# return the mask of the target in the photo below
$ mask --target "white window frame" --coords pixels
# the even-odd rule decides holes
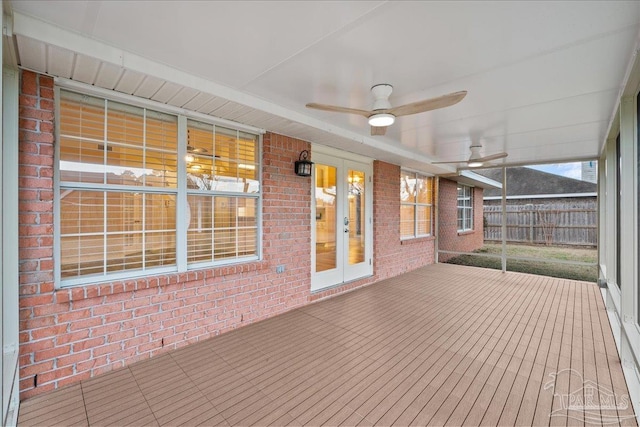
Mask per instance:
[[[418,203],[415,188],[414,189],[414,202],[403,202],[401,198],[400,201],[401,208],[404,206],[414,206],[413,231],[413,235],[409,236],[400,236],[402,240],[408,240],[433,236],[434,220],[434,206],[433,200],[435,196],[434,193],[434,182],[435,178],[433,176],[409,170],[403,169],[401,171],[401,180],[403,175],[413,175],[415,179],[427,179],[431,180],[431,203],[426,204],[424,203]],[[427,207],[431,212],[430,216],[431,220],[429,224],[429,232],[424,234],[418,234],[418,207]]]
[[[473,195],[474,191],[474,187],[458,183],[456,188],[463,188],[463,193],[462,198],[457,192],[457,201],[456,224],[458,232],[463,232],[472,231],[474,228],[474,205],[473,207],[474,199]],[[458,213],[462,210],[462,220],[463,218],[462,228],[459,228],[458,221]],[[463,203],[469,200],[469,206]],[[466,193],[468,190],[468,196]]]
[[[131,279],[168,273],[182,273],[193,270],[258,261],[262,259],[262,143],[264,130],[193,112],[160,103],[85,85],[63,79],[56,79],[55,92],[55,138],[54,169],[54,276],[56,288],[62,288]],[[67,91],[100,98],[177,116],[178,122],[178,180],[176,188],[153,188],[147,193],[171,193],[176,195],[176,266],[154,267],[148,269],[72,278],[63,280],[61,276],[61,242],[60,187],[60,134],[60,89]],[[256,254],[251,256],[187,265],[187,221],[178,220],[187,216],[187,183],[186,164],[181,161],[187,154],[187,119],[257,135],[256,158],[257,178],[260,187],[258,193],[214,192],[208,193],[213,196],[252,198],[256,200],[256,225],[257,229]],[[123,190],[122,186],[112,189],[104,186],[96,191]],[[80,182],[72,186],[81,189],[88,187]],[[130,191],[141,191],[136,187]],[[64,187],[69,187],[67,182]]]

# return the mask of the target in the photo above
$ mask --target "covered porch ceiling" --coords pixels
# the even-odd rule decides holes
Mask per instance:
[[[614,119],[617,102],[639,46],[640,1],[511,2],[390,2],[386,1],[282,2],[14,1],[4,3],[12,17],[5,40],[5,59],[26,68],[226,119],[432,173],[450,173],[466,164],[432,165],[436,162],[469,158],[471,143],[481,143],[483,156],[504,151],[510,156],[493,163],[515,165],[597,158]],[[365,117],[306,109],[305,104],[313,102],[369,109],[373,101],[369,88],[377,83],[393,84],[392,105],[399,105],[462,90],[469,91],[464,101],[445,109],[398,118],[384,136],[372,136]]]

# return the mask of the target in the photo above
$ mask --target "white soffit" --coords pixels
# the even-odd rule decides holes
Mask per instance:
[[[449,171],[453,168],[428,165],[430,161],[468,158],[471,143],[481,143],[483,156],[507,150],[509,157],[497,165],[565,161],[596,157],[608,130],[631,58],[639,46],[640,1],[449,2],[364,2],[342,1],[272,2],[32,1],[24,0],[12,3],[16,19],[15,31],[23,67],[50,73],[73,73],[69,78],[309,140],[385,160],[432,173]],[[364,117],[304,109],[307,101],[367,109],[371,104],[370,85],[390,82],[394,87],[391,104],[398,105],[463,89],[469,93],[461,103],[451,108],[399,118],[384,137],[371,137]]]
[[[433,159],[424,155],[419,155],[385,142],[349,131],[275,105],[269,102],[185,73],[162,64],[153,63],[136,55],[90,40],[30,17],[15,13],[15,35],[20,56],[20,65],[24,68],[107,89],[236,122],[317,143],[372,157],[397,164],[404,164],[409,158],[413,162],[419,162],[419,169],[434,174],[451,171],[451,167],[431,166]],[[162,71],[168,78],[143,73],[143,70]],[[53,41],[66,42],[68,49],[54,45]],[[96,57],[101,56],[112,60],[117,58],[117,64]],[[49,34],[48,43],[40,39]],[[86,50],[94,55],[82,54]],[[216,97],[214,93],[224,93]]]

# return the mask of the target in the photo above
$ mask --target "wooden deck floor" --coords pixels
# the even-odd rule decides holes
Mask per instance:
[[[21,403],[18,425],[403,425],[636,425],[619,361],[599,290],[594,284],[444,264],[437,264],[216,337]],[[587,402],[586,411],[574,406]],[[574,407],[565,405],[571,395]]]

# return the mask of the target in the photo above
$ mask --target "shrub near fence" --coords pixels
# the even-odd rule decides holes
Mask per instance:
[[[566,245],[597,246],[597,202],[595,198],[591,200],[567,201],[539,204],[506,205],[507,231],[506,241],[511,242],[553,245]],[[484,205],[484,240],[497,241],[501,240],[502,214],[502,207],[498,205]]]

